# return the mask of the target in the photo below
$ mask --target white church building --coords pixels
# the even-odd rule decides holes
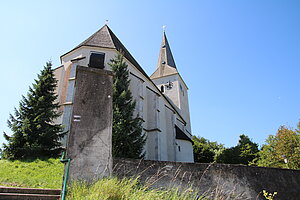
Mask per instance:
[[[145,146],[145,160],[151,160],[185,162],[194,162],[193,153],[191,128],[188,97],[188,88],[178,71],[165,33],[163,35],[158,61],[157,67],[154,73],[149,77],[143,69],[106,24],[103,27],[83,42],[70,51],[61,56],[61,66],[55,69],[55,76],[58,81],[57,92],[62,114],[58,121],[64,125],[67,131],[70,127],[72,109],[73,91],[75,79],[76,66],[94,67],[107,70],[111,70],[108,64],[111,59],[115,58],[118,52],[122,52],[130,73],[130,89],[136,102],[136,107],[135,114],[142,118],[143,122],[143,130],[146,134],[147,138]],[[97,67],[92,63],[97,60]]]

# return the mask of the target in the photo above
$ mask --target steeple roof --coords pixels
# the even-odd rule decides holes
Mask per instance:
[[[162,44],[161,44],[159,57],[156,71],[149,77],[152,79],[153,79],[178,73],[174,59],[172,54],[171,49],[166,36],[165,32],[163,32]]]
[[[142,68],[129,52],[121,42],[115,35],[108,26],[109,25],[104,25],[104,26],[84,41],[73,49],[65,54],[60,57],[62,57],[71,52],[79,48],[84,46],[95,47],[106,48],[115,49],[124,55],[124,57],[134,65],[141,73],[147,77],[149,77],[148,76]]]

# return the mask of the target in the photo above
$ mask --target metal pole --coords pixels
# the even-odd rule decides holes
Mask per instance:
[[[63,187],[61,195],[61,200],[65,200],[66,195],[67,191],[67,184],[69,172],[70,163],[71,159],[70,158],[68,159],[64,159],[65,153],[66,152],[63,152],[60,162],[65,163],[67,163],[67,167],[66,165],[64,176]]]

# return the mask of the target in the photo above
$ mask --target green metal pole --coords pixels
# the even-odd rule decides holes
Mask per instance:
[[[65,200],[66,195],[67,191],[67,183],[69,174],[69,170],[70,164],[71,159],[64,159],[65,153],[66,152],[63,152],[60,162],[65,163],[67,163],[67,165],[65,169],[64,179],[63,183],[63,187],[61,196],[61,200]]]

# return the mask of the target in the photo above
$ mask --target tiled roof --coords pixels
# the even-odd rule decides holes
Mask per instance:
[[[161,43],[160,53],[159,57],[156,71],[149,77],[152,79],[159,78],[159,77],[171,75],[173,74],[177,74],[178,72],[176,68],[176,65],[172,54],[171,49],[166,36],[165,31],[163,34],[162,45]]]
[[[165,64],[171,67],[176,68],[175,62],[171,51],[170,46],[167,39],[165,32],[163,33],[163,37],[161,49],[161,54],[159,59],[165,59],[160,61],[164,62],[163,61],[167,62]],[[161,64],[163,63],[158,63]]]
[[[144,76],[148,77],[148,76],[142,68],[129,52],[121,42],[115,35],[107,25],[104,25],[104,26],[92,35],[87,39],[70,51],[65,54],[60,57],[62,57],[70,52],[71,52],[76,49],[83,46],[87,46],[105,48],[110,48],[115,49],[123,54],[125,58],[135,66]]]
[[[189,141],[193,144],[194,144],[194,143],[191,138],[188,137],[184,132],[185,131],[183,131],[176,125],[175,124],[176,135],[176,139],[179,139]]]

